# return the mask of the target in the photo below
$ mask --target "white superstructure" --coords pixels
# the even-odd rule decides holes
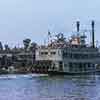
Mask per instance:
[[[67,72],[73,73],[76,72],[74,73],[81,72],[88,72],[98,70],[97,65],[99,65],[100,63],[100,53],[98,48],[96,47],[95,47],[94,43],[94,39],[93,37],[92,45],[89,46],[87,45],[85,40],[86,36],[83,34],[79,34],[79,26],[77,25],[78,28],[77,29],[78,31],[76,35],[72,35],[70,40],[68,41],[66,41],[62,33],[61,33],[55,36],[58,38],[54,41],[50,43],[46,46],[42,46],[38,47],[38,49],[36,51],[36,61],[49,61],[51,62],[48,68],[49,72],[50,70],[52,71]],[[93,33],[92,37],[93,35],[94,37],[94,29],[92,29]],[[92,24],[93,26],[93,21]],[[46,68],[46,65],[45,66]]]

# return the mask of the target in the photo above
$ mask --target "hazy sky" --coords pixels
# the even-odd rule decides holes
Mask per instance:
[[[86,27],[90,29],[90,27],[89,25],[92,19],[96,21],[96,27],[95,25],[96,34],[96,38],[100,40],[100,36],[99,34],[100,30],[99,26],[100,28],[100,0],[0,0],[0,40],[4,43],[8,43],[13,46],[14,44],[18,44],[19,42],[21,45],[23,39],[27,38],[27,37],[32,39],[32,41],[35,41],[39,43],[43,42],[47,35],[47,31],[49,30],[52,32],[62,32],[67,36],[69,36],[71,31],[74,31],[75,29],[75,21],[79,19],[82,25],[81,26],[82,29],[86,28]]]

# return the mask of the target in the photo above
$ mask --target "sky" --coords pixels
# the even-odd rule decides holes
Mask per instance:
[[[71,32],[76,30],[75,26],[75,22],[78,20],[80,21],[81,25],[81,30],[83,30],[86,28],[90,30],[91,29],[90,24],[91,24],[91,20],[95,20],[95,34],[96,40],[99,40],[100,42],[100,33],[99,35],[100,29],[100,10],[100,0],[0,0],[0,42],[1,40],[4,44],[6,43],[10,45],[11,46],[18,45],[22,45],[23,39],[28,38],[32,39],[31,40],[36,42],[40,44],[43,44],[44,40],[48,39],[47,38],[47,34],[49,29],[52,33],[63,32],[66,37],[67,35],[67,37],[71,35]]]

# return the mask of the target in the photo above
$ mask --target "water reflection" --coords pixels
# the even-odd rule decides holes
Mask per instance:
[[[0,100],[100,100],[100,77],[95,75],[73,76],[57,76],[53,77],[47,76],[43,76],[25,75],[13,75],[5,76],[5,75],[0,77]]]

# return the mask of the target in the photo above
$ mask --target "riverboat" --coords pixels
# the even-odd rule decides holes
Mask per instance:
[[[50,32],[48,32],[48,43],[47,45],[39,46],[36,51],[36,61],[37,63],[33,72],[36,73],[48,74],[52,74],[57,75],[55,74],[66,75],[84,74],[99,73],[100,69],[99,64],[100,66],[100,54],[99,49],[95,44],[95,34],[94,27],[95,23],[96,22],[92,21],[91,26],[91,44],[87,44],[86,40],[87,38],[87,37],[84,32],[81,32],[80,29],[80,23],[81,22],[77,21],[76,26],[77,26],[77,30],[74,35],[72,35],[67,41],[62,32],[58,34],[56,34],[54,39],[51,39],[51,37],[52,37]]]

